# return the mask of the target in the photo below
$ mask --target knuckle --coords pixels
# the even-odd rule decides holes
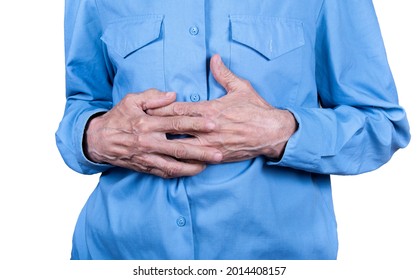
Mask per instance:
[[[184,106],[181,105],[183,104],[178,103],[174,103],[172,108],[173,110],[174,115],[184,115],[185,111]]]
[[[251,88],[252,86],[249,80],[245,79],[242,79],[242,83],[247,87]]]
[[[224,72],[223,70],[221,74],[224,78],[229,79],[230,79],[234,77],[233,73],[228,69],[224,69]]]
[[[132,129],[137,135],[146,132],[150,132],[151,130],[151,123],[147,121],[143,118],[139,118],[134,122],[133,127],[133,129]]]
[[[152,94],[159,92],[156,88],[151,88],[145,91],[148,92]]]
[[[208,160],[210,157],[208,153],[204,151],[202,152],[201,153],[199,157],[199,161],[204,162],[208,161]]]
[[[179,159],[185,159],[187,155],[187,152],[184,146],[183,145],[179,145],[179,146],[175,148],[174,153],[174,157],[178,158]]]
[[[124,102],[128,103],[132,102],[135,98],[136,94],[132,93],[128,93],[123,99]]]
[[[162,92],[155,88],[151,88],[149,89],[148,89],[142,93],[142,97],[143,95],[144,99],[155,98],[157,98],[155,97],[160,95],[157,95],[161,93]]]
[[[182,170],[182,169],[179,165],[173,164],[172,164],[165,169],[165,174],[170,178],[176,177]]]
[[[121,102],[126,106],[126,107],[131,108],[134,106],[138,107],[143,109],[144,104],[144,100],[142,94],[134,93],[129,93],[125,95]]]
[[[175,131],[181,131],[182,129],[182,121],[178,118],[173,118],[172,121],[172,129]]]
[[[157,92],[157,89],[153,88],[148,88],[150,89],[147,89],[143,91],[142,91],[140,95],[146,96],[151,95]]]

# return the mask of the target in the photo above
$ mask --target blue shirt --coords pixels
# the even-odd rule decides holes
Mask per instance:
[[[65,21],[66,83],[67,102],[64,115],[56,135],[58,147],[66,163],[75,171],[85,174],[102,173],[99,184],[91,195],[81,213],[74,233],[72,259],[336,259],[338,246],[337,229],[332,200],[330,174],[357,174],[373,170],[387,162],[396,150],[407,145],[410,137],[405,111],[399,106],[396,88],[391,74],[373,5],[370,0],[347,1],[333,0],[286,0],[282,1],[228,0],[137,1],[133,0],[67,0]],[[177,92],[178,101],[196,102],[218,98],[226,94],[224,89],[215,82],[208,69],[209,58],[216,53],[220,54],[226,64],[237,75],[250,81],[259,94],[274,107],[291,110],[300,126],[288,143],[283,157],[277,161],[262,157],[240,162],[212,165],[196,176],[167,179],[90,161],[84,156],[82,141],[86,123],[93,114],[108,111],[128,93],[143,91],[150,88]]]

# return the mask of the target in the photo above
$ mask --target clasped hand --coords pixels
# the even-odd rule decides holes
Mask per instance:
[[[226,89],[227,94],[219,99],[195,103],[175,102],[176,96],[173,92],[166,93],[151,89],[139,94],[129,94],[108,112],[91,120],[86,130],[85,139],[85,152],[92,161],[106,163],[168,178],[194,175],[202,172],[207,164],[241,161],[263,155],[272,158],[280,157],[288,140],[295,131],[297,126],[294,117],[289,111],[277,109],[268,104],[253,88],[249,82],[234,75],[223,63],[218,54],[211,58],[210,67],[215,80]],[[187,134],[193,137],[167,140],[166,133],[177,134]]]

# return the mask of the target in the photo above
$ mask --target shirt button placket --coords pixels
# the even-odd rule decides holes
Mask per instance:
[[[189,28],[189,33],[193,36],[194,36],[198,35],[199,31],[199,28],[195,25],[194,25]],[[190,99],[192,102],[196,102],[200,101],[200,95],[196,93],[194,93],[190,95]]]

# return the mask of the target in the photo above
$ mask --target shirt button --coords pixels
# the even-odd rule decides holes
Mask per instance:
[[[179,227],[181,227],[185,226],[186,222],[186,219],[183,217],[181,216],[177,218],[176,223]]]
[[[191,26],[189,30],[189,33],[194,36],[196,36],[199,32],[199,30],[197,26]]]
[[[196,102],[200,101],[200,95],[196,93],[190,95],[190,99],[192,102]]]

